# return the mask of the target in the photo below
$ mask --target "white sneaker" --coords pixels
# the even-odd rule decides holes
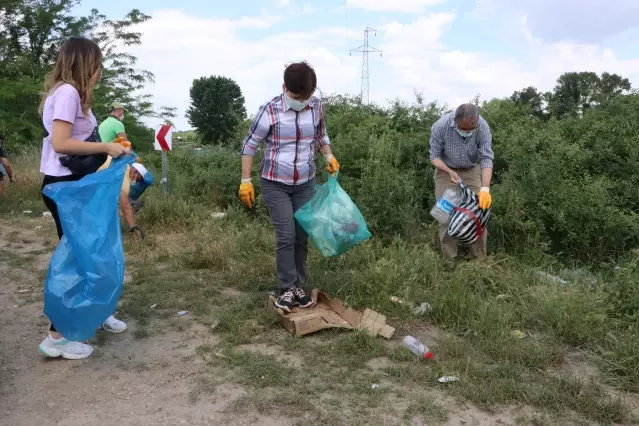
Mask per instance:
[[[65,338],[55,339],[49,335],[39,346],[39,351],[46,356],[51,357],[59,357],[61,356],[66,359],[75,360],[84,359],[90,356],[94,349],[89,345],[80,342],[70,341]]]
[[[103,329],[108,332],[115,334],[122,333],[127,330],[127,324],[124,322],[117,319],[112,315],[103,323]]]

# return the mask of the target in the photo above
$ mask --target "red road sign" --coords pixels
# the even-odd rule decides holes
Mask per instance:
[[[158,132],[156,136],[156,138],[163,152],[164,151],[170,151],[170,147],[165,138],[171,129],[171,125],[162,125]]]

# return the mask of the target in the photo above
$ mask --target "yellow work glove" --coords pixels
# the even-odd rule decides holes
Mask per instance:
[[[239,190],[239,197],[241,201],[247,208],[252,209],[254,205],[255,201],[255,193],[253,185],[250,178],[248,179],[242,179],[241,184]]]
[[[332,154],[329,154],[325,156],[325,158],[327,167],[327,171],[333,175],[334,177],[341,167],[336,159]]]
[[[492,203],[492,198],[489,192],[489,188],[487,187],[482,187],[478,195],[479,197],[479,205],[480,209],[488,209],[491,207]]]

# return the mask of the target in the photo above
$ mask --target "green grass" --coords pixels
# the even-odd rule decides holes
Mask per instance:
[[[469,262],[450,272],[443,269],[438,253],[425,243],[408,244],[401,241],[369,243],[338,259],[328,260],[313,252],[309,261],[312,274],[312,284],[358,308],[369,307],[387,315],[391,324],[410,333],[412,324],[435,324],[447,332],[436,345],[436,359],[429,363],[417,362],[411,353],[394,343],[360,333],[335,330],[300,339],[290,336],[282,328],[278,318],[264,310],[265,294],[274,287],[273,237],[268,225],[233,210],[227,220],[208,220],[194,233],[187,227],[170,237],[171,244],[149,241],[135,257],[141,264],[125,297],[128,312],[143,323],[150,318],[168,318],[181,309],[191,310],[203,324],[218,323],[214,332],[222,339],[206,358],[213,371],[232,371],[225,379],[255,391],[239,405],[268,413],[277,402],[299,393],[316,397],[320,402],[309,408],[313,421],[327,420],[331,402],[324,397],[340,393],[340,407],[354,417],[373,419],[379,414],[370,406],[389,405],[395,389],[411,389],[402,395],[409,407],[398,411],[397,416],[427,416],[441,422],[447,417],[439,401],[423,401],[418,390],[435,388],[487,411],[524,403],[558,418],[572,412],[579,418],[606,424],[629,421],[629,411],[620,398],[610,397],[600,385],[564,374],[558,377],[550,373],[563,367],[566,352],[573,345],[591,349],[594,357],[615,372],[610,360],[597,356],[597,345],[603,344],[613,322],[606,314],[603,292],[584,288],[559,288],[536,277],[526,266],[511,258],[494,259],[487,265]],[[289,365],[277,356],[248,352],[237,347],[246,344],[266,345],[301,359],[301,366]],[[630,341],[621,336],[624,345],[609,355],[627,369],[633,364]],[[409,305],[430,302],[433,311],[417,319]],[[437,377],[450,374],[460,375],[461,383],[448,386],[437,385]],[[369,361],[383,358],[390,365],[378,371],[365,366]],[[516,328],[532,333],[530,338],[518,339],[511,335]],[[149,306],[158,300],[156,309],[136,312],[134,306]],[[390,382],[390,388],[371,390],[372,383]],[[228,287],[241,292],[239,296],[223,294]],[[391,296],[401,297],[405,304],[392,303]],[[626,371],[623,375],[627,388],[632,381]],[[621,379],[610,376],[610,382]],[[267,389],[268,397],[260,389]]]
[[[565,287],[542,279],[526,261],[501,254],[485,263],[463,262],[453,272],[445,269],[438,251],[432,246],[432,229],[427,225],[409,239],[376,238],[338,258],[325,259],[313,249],[309,258],[310,284],[358,309],[370,308],[384,314],[397,331],[391,342],[360,332],[329,330],[299,339],[286,333],[277,316],[264,310],[266,296],[275,286],[272,228],[261,211],[254,216],[232,206],[226,219],[211,219],[212,206],[204,200],[173,194],[165,197],[157,187],[145,195],[147,205],[138,219],[149,236],[143,243],[125,236],[127,263],[133,280],[125,286],[121,313],[136,321],[136,338],[155,336],[159,328],[173,327],[178,330],[188,327],[176,314],[185,309],[200,323],[213,328],[217,343],[200,347],[197,356],[205,361],[206,373],[195,381],[189,398],[194,402],[212,392],[222,383],[232,383],[248,392],[230,408],[239,412],[250,410],[269,414],[289,409],[307,412],[299,424],[372,424],[387,415],[400,425],[422,417],[427,424],[444,423],[450,415],[446,398],[493,412],[517,406],[531,407],[537,414],[518,418],[522,424],[544,424],[560,422],[611,424],[636,422],[622,397],[624,391],[639,391],[639,344],[636,318],[610,309],[613,294],[624,294],[623,307],[632,313],[633,280],[639,276],[631,267],[626,278],[602,272],[595,287],[580,279]],[[588,377],[571,375],[566,366],[575,347],[586,353],[590,364],[602,374],[598,384]],[[405,334],[414,334],[433,347],[436,357],[428,362],[419,361],[398,343]],[[36,188],[13,189],[0,212],[11,218],[10,210],[39,203]],[[29,267],[28,259],[2,250],[4,261],[17,268]],[[426,302],[433,308],[427,314],[416,316],[410,307]],[[446,385],[437,384],[438,376],[458,375],[461,381]],[[531,333],[525,340],[512,336],[513,329]],[[426,327],[439,332],[439,339],[425,332]],[[391,301],[393,295],[405,301],[402,305]],[[531,253],[527,259],[548,259]]]

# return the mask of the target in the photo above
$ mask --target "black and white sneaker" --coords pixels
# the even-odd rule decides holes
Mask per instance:
[[[287,289],[282,292],[275,302],[275,306],[285,311],[290,313],[294,305],[295,295],[293,289]]]
[[[295,301],[302,308],[307,308],[313,305],[313,301],[311,297],[305,293],[304,289],[300,288],[296,288],[293,290]]]

